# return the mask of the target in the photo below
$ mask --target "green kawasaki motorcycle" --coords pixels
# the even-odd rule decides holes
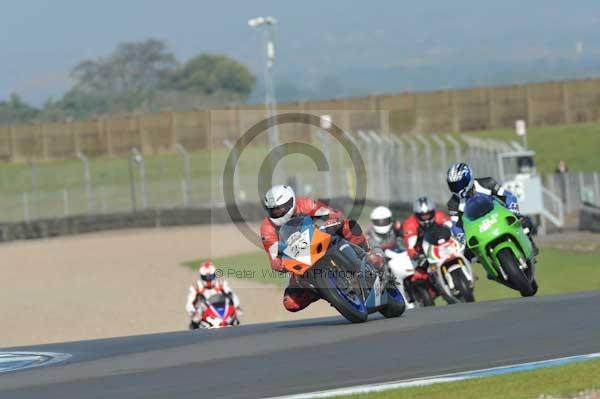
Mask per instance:
[[[520,292],[523,297],[536,295],[538,287],[534,274],[535,262],[531,241],[524,231],[518,218],[499,201],[488,196],[475,196],[467,200],[462,220],[467,246],[478,258],[490,278]]]

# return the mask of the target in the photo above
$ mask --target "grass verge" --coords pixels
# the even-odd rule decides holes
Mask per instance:
[[[430,399],[434,398],[453,399],[535,399],[543,395],[554,395],[563,397],[587,389],[600,389],[600,360],[591,360],[579,363],[536,370],[448,383],[443,383],[422,387],[398,389],[377,393],[342,396],[337,398],[347,398],[358,399],[362,398],[377,399]]]
[[[600,289],[600,262],[598,262],[598,252],[580,252],[548,247],[542,247],[539,255],[536,272],[537,279],[540,287],[537,295],[549,295],[570,292]],[[254,252],[240,255],[213,259],[225,278],[250,278],[262,283],[268,283],[284,287],[287,283],[287,278],[282,274],[271,272],[268,264],[267,255],[263,252]],[[485,278],[485,273],[482,267],[476,263],[474,270],[480,278],[476,285],[475,296],[478,301],[520,297],[517,292]],[[188,267],[197,268],[201,260],[196,260],[183,263]],[[436,303],[442,303],[439,299]]]

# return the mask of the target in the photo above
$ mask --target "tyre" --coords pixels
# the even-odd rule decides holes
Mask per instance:
[[[339,270],[333,267],[329,268],[324,267],[314,273],[314,277],[316,285],[323,299],[330,303],[339,313],[352,323],[358,323],[365,322],[368,317],[368,312],[362,298],[362,291],[358,288],[352,287],[347,278],[341,276],[348,273],[335,273]],[[358,292],[352,292],[353,289],[358,290]]]
[[[384,317],[389,318],[399,317],[405,312],[406,308],[405,300],[403,299],[399,301],[393,298],[391,291],[395,290],[398,291],[396,287],[390,288],[388,286],[388,304],[383,308],[379,311]],[[398,293],[402,299],[402,295],[398,292]]]
[[[451,272],[451,276],[454,282],[456,289],[460,292],[459,297],[462,302],[475,302],[473,290],[470,286],[469,282],[462,270],[460,268]]]
[[[498,258],[503,268],[507,275],[510,282],[520,293],[523,297],[533,296],[536,291],[532,286],[526,274],[520,269],[518,261],[511,250],[506,247],[498,252]]]
[[[533,289],[533,291],[534,291],[532,295],[535,295],[537,293],[538,289],[538,285],[536,280],[534,278],[531,283],[531,285]]]
[[[417,302],[422,306],[424,307],[435,306],[434,300],[431,297],[427,289],[427,288],[422,285],[415,284],[413,287],[413,291],[415,295],[416,302]]]

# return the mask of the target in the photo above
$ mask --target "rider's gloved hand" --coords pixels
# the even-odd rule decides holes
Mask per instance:
[[[537,234],[537,227],[533,222],[531,218],[527,216],[521,216],[520,218],[520,222],[525,231],[526,229],[528,234],[533,236]]]
[[[281,258],[277,258],[271,259],[271,268],[276,271],[281,272],[285,271]]]

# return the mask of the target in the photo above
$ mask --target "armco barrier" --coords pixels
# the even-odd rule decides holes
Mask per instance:
[[[29,222],[7,223],[0,223],[0,242],[19,240],[48,238],[53,237],[111,230],[153,228],[176,226],[218,224],[222,224],[245,221],[251,223],[259,222],[266,216],[262,205],[254,203],[243,203],[238,205],[238,209],[244,220],[232,220],[225,207],[211,208],[189,208],[155,209],[125,213],[98,214],[34,220]],[[354,200],[347,198],[336,198],[331,201],[330,206],[349,212]],[[411,206],[405,203],[387,204],[400,217],[406,217]],[[356,204],[370,207],[381,205],[371,201]]]
[[[586,230],[594,232],[600,232],[600,207],[585,205],[580,211],[579,218],[579,230]]]
[[[10,223],[0,223],[0,241],[9,241],[27,239],[35,239],[102,231],[109,230],[149,228],[172,226],[194,225],[228,223],[232,221],[225,208],[179,208],[173,209],[150,210],[126,213],[101,214],[74,216],[61,218],[43,219],[28,222]],[[251,222],[258,222],[264,215],[264,210],[258,204],[241,204],[240,209],[246,221]]]

